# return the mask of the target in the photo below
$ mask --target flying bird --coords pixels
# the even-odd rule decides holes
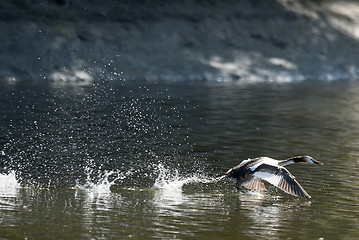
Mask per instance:
[[[311,197],[297,181],[295,178],[284,166],[295,163],[299,163],[301,162],[313,164],[323,165],[322,163],[309,156],[296,156],[285,160],[278,160],[267,157],[260,157],[252,159],[244,160],[238,165],[228,170],[224,176],[220,177],[220,179],[227,177],[236,180],[236,189],[242,190],[242,187],[252,190],[261,191],[265,191],[266,188],[262,180],[264,180],[277,187],[287,193],[296,196],[311,198]]]

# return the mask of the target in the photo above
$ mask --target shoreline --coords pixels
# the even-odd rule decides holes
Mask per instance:
[[[359,78],[359,3],[352,1],[293,1],[287,0],[250,2],[246,1],[174,1],[170,3],[156,0],[155,5],[148,1],[102,1],[98,3],[83,1],[48,1],[44,3],[37,1],[11,1],[0,4],[0,26],[4,32],[0,37],[3,46],[1,55],[0,82],[13,83],[24,81],[43,81],[92,83],[102,79],[110,80],[137,79],[148,81],[233,81],[253,82],[262,81],[288,82],[312,79],[323,80],[355,79]]]

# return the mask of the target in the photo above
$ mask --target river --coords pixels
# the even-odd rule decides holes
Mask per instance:
[[[222,83],[205,82],[153,83],[138,81],[120,81],[85,85],[44,83],[18,84],[3,84],[0,89],[0,238],[5,239],[355,239],[359,237],[359,166],[359,81],[308,81],[289,83],[262,83],[246,84],[238,82]],[[309,155],[322,162],[324,166],[303,164],[291,165],[287,167],[312,198],[308,199],[291,196],[271,186],[266,193],[239,193],[231,181],[210,182],[215,178],[224,174],[226,170],[238,164],[244,159],[262,156],[285,159],[296,155]]]

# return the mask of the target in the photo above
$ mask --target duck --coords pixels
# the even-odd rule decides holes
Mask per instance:
[[[266,191],[266,188],[262,180],[266,181],[290,195],[308,198],[312,198],[297,181],[293,175],[284,167],[294,163],[308,163],[312,164],[323,165],[321,162],[316,160],[309,156],[296,156],[283,160],[278,160],[268,157],[260,157],[252,159],[243,160],[240,164],[228,170],[225,175],[221,176],[224,178],[226,177],[232,179],[236,182],[236,188],[241,191],[244,191],[243,187],[251,190],[260,191]]]

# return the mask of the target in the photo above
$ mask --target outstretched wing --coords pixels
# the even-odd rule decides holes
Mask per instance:
[[[264,180],[279,188],[285,192],[292,195],[297,196],[309,198],[312,198],[295,179],[293,175],[285,168],[280,166],[274,166],[266,164],[260,164],[262,165],[258,166],[253,174],[256,177]]]
[[[266,188],[264,184],[261,180],[262,179],[256,178],[255,178],[251,181],[252,182],[242,185],[248,189],[252,190],[261,191],[266,191]]]

